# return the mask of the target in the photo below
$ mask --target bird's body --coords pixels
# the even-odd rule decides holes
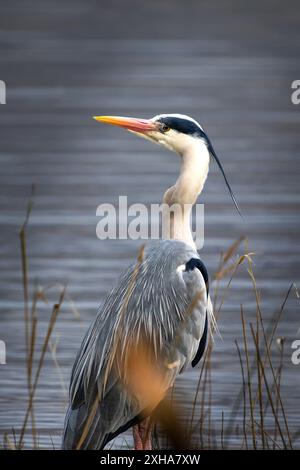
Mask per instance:
[[[157,241],[148,247],[138,269],[132,288],[130,288],[137,264],[132,265],[121,277],[106,299],[95,320],[84,339],[73,369],[70,393],[70,405],[67,415],[64,443],[64,448],[74,448],[78,445],[98,394],[102,397],[93,418],[86,437],[82,442],[80,448],[101,449],[112,438],[129,427],[143,416],[143,412],[150,404],[138,400],[129,393],[118,376],[116,363],[111,365],[105,388],[103,390],[104,378],[110,355],[116,341],[121,355],[125,353],[124,344],[139,345],[142,339],[154,351],[158,368],[163,372],[166,390],[172,385],[177,375],[190,365],[197,353],[204,330],[208,302],[207,287],[204,276],[194,263],[190,270],[186,270],[187,263],[193,260],[201,264],[198,254],[186,244],[178,241]],[[189,308],[197,293],[202,291],[203,295],[189,315]],[[130,298],[126,300],[130,289]],[[125,304],[126,311],[122,312]],[[114,361],[120,360],[115,356]]]
[[[137,424],[149,416],[172,385],[175,379],[189,364],[196,365],[204,352],[207,334],[213,317],[209,293],[207,271],[196,250],[190,227],[190,212],[207,178],[210,156],[214,157],[221,169],[233,200],[235,200],[220,163],[208,138],[199,124],[190,117],[179,115],[159,115],[150,120],[114,117],[98,117],[99,121],[121,126],[136,134],[158,143],[179,154],[181,158],[181,166],[178,180],[164,194],[163,201],[167,207],[179,206],[180,210],[163,216],[167,221],[167,239],[148,244],[144,253],[120,278],[100,309],[95,320],[89,329],[80,347],[72,372],[70,387],[70,403],[66,417],[62,448],[69,449],[101,449],[113,438],[131,426],[135,426],[134,438],[136,448],[146,448],[140,439]],[[159,393],[155,392],[151,382],[155,382],[159,377]]]

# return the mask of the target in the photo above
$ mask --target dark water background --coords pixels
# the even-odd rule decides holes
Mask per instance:
[[[117,203],[119,195],[128,195],[130,202],[160,202],[164,190],[175,181],[178,170],[178,157],[117,129],[101,126],[90,118],[96,114],[113,114],[149,117],[162,112],[178,112],[192,115],[203,125],[225,167],[246,219],[242,221],[235,212],[219,172],[213,165],[200,202],[205,202],[205,245],[201,254],[211,274],[217,267],[220,253],[242,234],[249,236],[249,249],[256,252],[255,270],[261,294],[263,312],[267,320],[280,306],[290,283],[299,281],[299,178],[300,108],[291,103],[291,82],[300,78],[300,7],[297,1],[226,1],[132,0],[120,1],[47,0],[42,2],[2,2],[0,18],[0,78],[7,83],[7,104],[0,107],[0,251],[0,336],[7,344],[7,364],[0,366],[0,435],[21,427],[27,401],[24,349],[23,305],[18,231],[24,217],[31,184],[35,184],[34,208],[28,231],[28,251],[31,286],[36,278],[42,286],[55,282],[66,284],[80,314],[80,320],[76,319],[67,300],[64,305],[53,334],[53,342],[58,341],[57,356],[63,380],[67,386],[71,367],[82,337],[104,297],[118,275],[136,256],[140,242],[121,240],[100,242],[96,237],[96,207],[103,202]],[[243,302],[248,323],[254,320],[255,300],[247,273],[242,267],[223,306],[219,327],[223,338],[216,338],[213,360],[213,418],[215,426],[219,428],[222,411],[227,418],[241,385],[241,377],[234,339],[241,341],[240,306]],[[49,351],[41,377],[35,407],[40,447],[58,447],[66,404],[59,374]],[[299,300],[291,298],[287,305],[278,333],[286,338],[285,369],[283,381],[283,395],[291,431],[296,432],[300,426],[299,392],[300,368],[291,363],[291,344],[300,326]],[[199,372],[198,368],[187,372],[178,380],[176,391],[189,417]],[[40,349],[56,293],[51,293],[49,305],[40,304],[37,345]]]

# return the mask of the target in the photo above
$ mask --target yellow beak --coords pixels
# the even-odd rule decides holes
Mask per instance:
[[[158,130],[157,125],[150,120],[145,119],[133,118],[129,117],[111,116],[93,116],[96,121],[124,128],[131,131],[143,133],[143,132],[156,131]]]

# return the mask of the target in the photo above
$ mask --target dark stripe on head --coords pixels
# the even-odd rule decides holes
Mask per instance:
[[[169,128],[177,131],[178,132],[186,134],[201,137],[205,137],[205,134],[198,124],[188,119],[171,116],[164,116],[166,117],[161,117],[156,121],[162,123],[169,127]]]

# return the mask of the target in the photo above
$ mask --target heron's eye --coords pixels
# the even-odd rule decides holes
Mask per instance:
[[[164,133],[168,133],[166,132],[170,131],[171,128],[165,124],[162,124],[162,132]]]

